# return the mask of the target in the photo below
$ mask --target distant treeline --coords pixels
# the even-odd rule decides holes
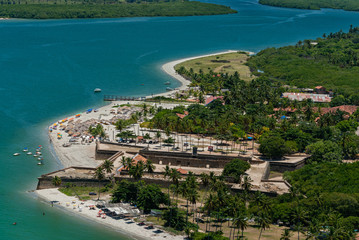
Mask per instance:
[[[59,1],[53,0],[18,0],[16,1],[0,0],[0,17],[5,18],[49,19],[80,18],[107,18],[134,17],[173,16],[185,16],[208,15],[214,15],[236,13],[236,11],[226,6],[214,4],[204,3],[193,1],[174,1],[152,0],[144,1],[128,0],[124,1],[104,0],[77,0],[73,1],[63,0]]]
[[[315,40],[308,40],[300,41],[294,46],[288,46],[277,48],[270,48],[266,49],[249,59],[247,64],[255,74],[267,77],[271,80],[278,81],[290,85],[304,88],[322,85],[328,89],[332,89],[338,94],[342,94],[346,96],[356,93],[359,88],[359,28],[351,26],[348,33],[341,32],[331,33]]]
[[[343,10],[354,11],[359,11],[359,1],[357,0],[303,0],[259,0],[260,5],[261,4],[280,7],[293,8],[305,9],[318,10],[322,8],[345,9]]]

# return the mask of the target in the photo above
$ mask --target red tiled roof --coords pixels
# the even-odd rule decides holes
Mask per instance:
[[[315,89],[319,89],[324,88],[323,86],[316,86]]]
[[[205,101],[205,105],[207,105],[213,101],[217,99],[219,99],[223,100],[224,97],[222,96],[210,96],[206,98]],[[223,104],[224,106],[224,103]]]
[[[357,110],[359,106],[349,105],[343,105],[339,106],[330,108],[321,108],[321,114],[334,113],[338,110],[349,113],[351,115]]]
[[[143,161],[141,162],[145,163],[147,162],[147,159],[141,155],[140,154],[136,154],[132,159],[133,159],[133,164],[136,165],[139,161]]]
[[[181,168],[178,168],[177,171],[182,174],[187,174],[187,171]]]
[[[178,113],[176,113],[177,116],[182,119],[188,115],[186,115]]]

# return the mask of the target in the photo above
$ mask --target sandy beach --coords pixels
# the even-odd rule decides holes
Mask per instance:
[[[134,223],[130,224],[122,220],[116,220],[109,217],[105,219],[96,217],[98,211],[90,210],[85,206],[95,204],[91,201],[86,201],[85,205],[80,212],[78,208],[73,209],[73,204],[66,208],[66,203],[74,201],[79,205],[79,200],[74,197],[70,197],[63,194],[56,189],[35,190],[35,192],[38,196],[46,202],[58,201],[57,206],[72,212],[76,215],[85,217],[130,235],[146,239],[166,239],[175,240],[184,239],[184,236],[174,236],[168,233],[155,234],[152,230],[147,230],[140,226]],[[63,147],[68,143],[70,138],[67,133],[56,128],[51,130],[48,135],[54,150],[54,154],[58,157],[63,167],[77,166],[88,167],[98,167],[103,162],[100,160],[95,160],[95,141],[91,142],[84,142],[72,144],[71,147]],[[66,116],[65,118],[69,119],[73,118],[74,122],[78,121],[82,123],[88,121],[96,121],[98,122],[105,121],[109,122],[113,117],[114,105],[131,104],[137,105],[145,102],[134,101],[136,102],[126,101],[114,101],[109,104],[88,113],[84,112],[73,116]],[[182,62],[198,58],[227,53],[237,52],[229,49],[229,51],[181,59],[167,63],[162,66],[162,70],[177,80],[181,82],[181,86],[173,91],[161,93],[153,96],[173,96],[177,91],[186,90],[191,82],[176,73],[174,66]],[[115,126],[108,124],[103,126],[109,134],[110,140],[114,140],[115,134]],[[172,103],[165,107],[172,107],[176,105]],[[59,139],[58,134],[65,135]],[[63,125],[69,125],[68,120]],[[155,103],[145,103],[148,105]],[[59,122],[55,123],[60,126]],[[52,123],[51,128],[55,125]]]
[[[233,50],[228,50],[228,51],[198,56],[186,58],[181,59],[173,61],[167,63],[162,66],[162,70],[180,82],[181,82],[182,85],[179,87],[177,91],[186,90],[189,86],[191,82],[180,75],[176,73],[175,68],[174,68],[176,65],[181,63],[187,61],[204,57],[206,57],[223,54],[237,52],[238,50],[237,51]],[[155,96],[164,96],[169,94],[164,93]],[[171,94],[174,92],[168,92]]]
[[[154,225],[155,229],[146,229],[145,226],[140,226],[136,223],[131,220],[119,219],[114,219],[110,217],[102,218],[97,216],[100,209],[90,210],[89,205],[96,205],[96,202],[91,200],[83,202],[79,201],[76,197],[71,197],[66,195],[62,193],[56,189],[45,189],[43,190],[36,190],[35,192],[39,198],[49,204],[52,202],[54,207],[58,207],[64,210],[72,213],[76,216],[84,217],[91,220],[105,225],[129,236],[135,239],[140,239],[147,240],[145,239],[160,240],[166,239],[173,240],[182,240],[186,238],[183,236],[178,236],[172,235],[166,232],[157,233],[158,228]]]

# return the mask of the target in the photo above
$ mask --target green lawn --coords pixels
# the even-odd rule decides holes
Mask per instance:
[[[227,73],[232,76],[237,70],[242,80],[248,81],[253,79],[255,77],[251,73],[249,67],[245,65],[249,57],[247,53],[241,52],[236,52],[234,53],[222,54],[218,55],[200,58],[186,61],[175,66],[176,70],[183,66],[188,70],[192,68],[195,73],[199,73],[200,69],[205,73],[209,73],[211,69],[214,73]]]

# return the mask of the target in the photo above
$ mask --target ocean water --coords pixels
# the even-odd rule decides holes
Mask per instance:
[[[359,13],[325,9],[320,11],[313,11],[277,8],[259,5],[256,0],[212,0],[207,2],[226,4],[239,11],[239,14],[217,16],[138,18],[82,20],[14,20],[0,21],[0,130],[0,239],[26,239],[30,240],[45,239],[129,239],[130,237],[70,214],[65,214],[60,210],[42,203],[26,191],[36,188],[37,177],[44,173],[62,168],[51,152],[46,133],[46,126],[60,118],[89,108],[103,105],[103,94],[113,94],[131,96],[142,96],[163,92],[165,88],[164,82],[171,81],[173,87],[180,85],[161,71],[161,64],[181,58],[227,50],[243,49],[257,52],[267,47],[276,47],[295,43],[299,40],[318,37],[325,33],[347,30],[351,24],[359,25]],[[45,166],[37,166],[35,158],[27,156],[12,157],[13,152],[20,152],[24,147],[28,147],[33,151],[38,144],[44,145]],[[92,92],[97,86],[103,90],[99,95]],[[11,225],[16,221],[17,225]]]

